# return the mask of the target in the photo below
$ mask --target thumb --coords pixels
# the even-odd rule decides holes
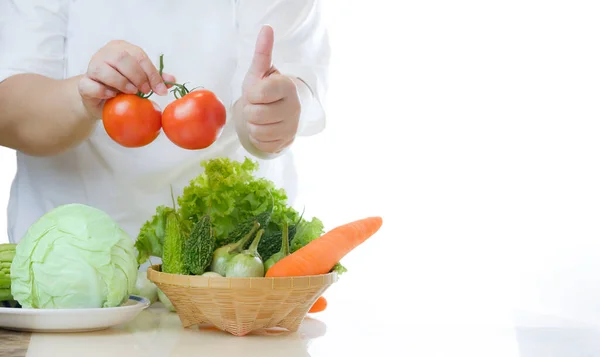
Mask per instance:
[[[274,42],[274,33],[272,27],[265,25],[260,32],[256,44],[254,55],[249,72],[255,76],[262,77],[266,75],[270,72],[272,65],[272,54]]]

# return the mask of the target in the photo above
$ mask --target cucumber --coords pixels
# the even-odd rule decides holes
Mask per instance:
[[[200,275],[204,273],[212,261],[212,256],[216,245],[214,232],[212,226],[212,222],[209,215],[205,215],[195,224],[188,239],[185,241],[184,262],[188,273],[194,275]]]
[[[13,300],[13,297],[10,289],[0,289],[0,301],[8,301]]]
[[[16,254],[16,251],[14,250],[3,250],[1,251],[0,252],[0,262],[12,262]]]
[[[11,280],[10,276],[2,276],[4,277],[0,277],[0,289],[6,288],[10,290],[11,286]]]
[[[0,252],[5,251],[15,251],[16,249],[16,244],[10,243],[2,243],[4,244],[0,244]]]

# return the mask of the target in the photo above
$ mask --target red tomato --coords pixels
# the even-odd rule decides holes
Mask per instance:
[[[142,147],[147,145],[154,141],[160,133],[161,127],[161,108],[154,102],[150,100],[134,94],[120,94],[106,101],[103,110],[102,119],[104,127],[109,137],[122,146],[130,148]]]
[[[190,150],[197,150],[207,148],[217,140],[221,133],[226,121],[226,110],[224,105],[214,93],[208,90],[201,89],[189,92],[180,98],[175,100],[166,107],[162,115],[162,127],[165,134],[174,144],[182,148]]]

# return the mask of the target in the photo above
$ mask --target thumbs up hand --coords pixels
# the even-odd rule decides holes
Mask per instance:
[[[292,78],[282,74],[272,66],[272,55],[274,40],[273,28],[265,25],[258,36],[254,56],[252,62],[243,82],[242,89],[242,97],[239,104],[241,108],[239,125],[243,126],[247,134],[247,138],[254,147],[264,153],[276,154],[291,145],[295,138],[299,123],[301,104],[296,84]]]

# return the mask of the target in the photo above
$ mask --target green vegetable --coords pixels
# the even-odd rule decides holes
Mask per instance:
[[[209,215],[204,215],[195,225],[190,236],[185,242],[185,248],[184,257],[186,270],[193,275],[200,275],[204,273],[206,269],[210,266],[215,248],[215,239],[211,223],[211,219]]]
[[[127,300],[135,286],[138,270],[133,242],[130,236],[109,216],[101,210],[81,204],[67,204],[56,208],[48,212],[32,224],[16,248],[16,253],[10,269],[12,296],[25,308],[97,308],[118,306]]]
[[[2,274],[4,275],[0,275],[0,289],[3,288],[5,288],[10,289],[11,285],[11,279],[10,275],[8,275]]]
[[[281,240],[281,247],[279,251],[274,254],[270,256],[270,258],[265,261],[264,266],[266,272],[277,262],[282,259],[286,256],[290,254],[289,236],[288,231],[288,227],[287,223],[284,223],[283,233]]]
[[[2,250],[4,251],[0,251],[0,262],[7,262],[11,263],[14,258],[16,253],[16,250]]]
[[[231,258],[227,264],[225,276],[228,277],[264,277],[265,271],[263,261],[257,251],[258,244],[264,232],[264,229],[260,229],[257,233],[252,243],[249,248],[237,254]]]
[[[139,233],[135,243],[135,247],[138,253],[137,258],[138,267],[146,262],[150,256],[161,257],[163,256],[163,247],[165,236],[167,218],[168,214],[175,211],[173,208],[162,206],[157,206],[155,215],[151,219],[145,222]]]
[[[11,282],[10,267],[13,259],[16,253],[16,244],[8,243],[0,244],[0,301],[7,301],[13,299],[11,292]]]
[[[292,253],[309,243],[313,240],[319,237],[325,233],[324,224],[319,218],[313,217],[311,221],[305,221],[301,222],[298,226],[294,237],[291,242],[291,246],[290,248]]]
[[[158,289],[155,284],[150,281],[147,277],[147,272],[139,271],[137,275],[136,284],[132,293],[134,295],[135,295],[147,298],[150,302],[152,304],[156,302],[158,298]]]
[[[165,229],[165,236],[163,250],[161,270],[166,273],[186,275],[188,272],[184,263],[184,248],[186,240],[184,238],[182,230],[177,213],[173,212],[168,213]]]
[[[213,223],[217,245],[221,246],[221,242],[227,242],[230,235],[239,224],[251,220],[269,209],[272,202],[273,210],[269,224],[260,226],[267,232],[273,230],[281,229],[283,221],[296,221],[300,214],[287,204],[287,195],[283,189],[277,189],[272,181],[254,176],[258,168],[258,163],[247,158],[242,162],[235,161],[228,158],[217,158],[204,161],[200,164],[204,169],[203,173],[191,181],[188,186],[184,188],[183,194],[177,199],[183,220],[198,221],[202,216],[209,214]]]
[[[0,301],[8,301],[13,300],[13,296],[11,294],[11,290],[8,288],[3,288],[1,289],[0,290]]]
[[[270,257],[281,249],[283,232],[285,228],[282,227],[282,229],[265,233],[259,244],[258,249],[259,254],[263,257]],[[296,224],[290,225],[286,222],[282,223],[289,228],[287,228],[288,232],[288,244],[290,244],[296,233],[297,227],[301,219],[301,217]]]
[[[18,244],[10,243],[0,243],[0,251],[9,250],[15,250],[17,245]]]
[[[0,252],[5,251],[15,251],[17,245],[13,243],[3,243],[1,244],[0,245]]]
[[[253,226],[247,234],[239,240],[237,242],[226,245],[219,248],[214,251],[212,260],[210,268],[211,271],[219,274],[225,276],[227,265],[231,258],[236,255],[243,250],[246,245],[252,238],[257,230],[259,229],[260,225],[258,222],[255,222]]]
[[[159,289],[158,289],[157,293],[159,301],[170,311],[173,312],[177,311],[176,310],[174,306],[165,294]]]
[[[342,275],[343,273],[347,272],[347,269],[342,265],[338,262],[332,269],[332,272],[336,272],[338,275]]]
[[[236,242],[246,235],[249,230],[251,230],[255,223],[258,222],[261,227],[267,227],[270,222],[271,217],[273,212],[274,204],[272,197],[270,200],[269,208],[262,212],[256,216],[249,218],[243,222],[239,223],[230,234],[224,237],[219,241],[217,243],[218,246],[221,246]]]

